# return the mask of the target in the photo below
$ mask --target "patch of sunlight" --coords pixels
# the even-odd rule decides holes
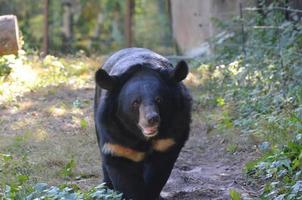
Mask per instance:
[[[263,77],[262,72],[258,70],[256,70],[252,73],[254,74],[251,74],[245,77],[245,79],[249,81],[253,84],[256,84],[260,82],[258,81],[263,79]]]
[[[222,107],[225,105],[225,101],[224,98],[220,97],[219,96],[216,100],[217,104]]]
[[[12,122],[10,127],[12,131],[13,130],[18,130],[22,129],[27,128],[30,123],[30,120],[32,120],[28,118],[26,119],[18,120],[14,122]]]
[[[272,70],[276,68],[277,67],[273,64],[270,64],[266,67],[270,70]]]
[[[50,55],[48,55],[44,58],[43,63],[46,67],[52,67],[56,68],[63,69],[65,68],[63,64],[62,64],[57,57]]]
[[[10,76],[14,82],[20,82],[23,84],[24,84],[29,87],[33,86],[36,83],[38,76],[36,72],[37,71],[34,71],[30,65],[26,65],[20,60],[16,60],[16,62],[11,66],[12,68],[12,72]]]
[[[222,78],[223,76],[222,70],[226,68],[226,66],[224,65],[220,65],[216,66],[216,67],[214,71],[212,76],[215,78]]]
[[[7,101],[7,102],[14,101],[17,96],[21,96],[26,92],[30,91],[30,87],[31,87],[36,84],[37,78],[38,80],[38,75],[36,71],[32,69],[33,68],[29,65],[24,63],[28,60],[27,59],[24,54],[20,54],[18,58],[17,58],[13,55],[6,57],[9,63],[9,66],[12,70],[8,79],[8,80],[0,84],[0,89],[1,93],[0,98],[0,104],[1,104]]]
[[[19,108],[17,106],[13,106],[9,108],[8,113],[11,114],[16,114],[19,110]]]
[[[78,117],[72,116],[72,123],[77,126],[79,127],[81,123],[81,119]]]
[[[80,108],[78,108],[74,107],[71,112],[72,114],[79,115],[84,115],[84,113],[82,109]]]
[[[80,61],[80,62],[70,64],[69,66],[70,70],[69,70],[71,75],[75,76],[79,76],[83,74],[88,72],[87,68],[88,70],[88,68],[86,64]]]
[[[206,64],[201,64],[197,69],[198,72],[202,74],[205,72],[209,71],[210,65]]]
[[[199,66],[197,70],[197,73],[200,77],[200,84],[204,83],[205,82],[211,78],[212,71],[211,73],[210,70],[210,65],[203,64]]]
[[[12,103],[17,101],[17,97],[22,97],[25,93],[36,90],[43,87],[52,86],[56,86],[62,84],[66,84],[76,89],[90,86],[92,78],[91,74],[97,64],[95,59],[84,57],[69,57],[59,58],[48,54],[44,59],[40,59],[37,55],[32,55],[28,56],[25,52],[21,53],[17,56],[19,57],[13,56],[8,57],[9,65],[12,69],[12,72],[6,80],[0,80],[0,105],[6,103]]]
[[[48,111],[52,116],[57,117],[65,115],[67,112],[66,108],[63,106],[58,107],[54,106],[53,106],[49,108]]]
[[[73,88],[71,89],[78,89],[82,88],[87,87],[87,80],[86,76],[84,79],[81,79],[81,77],[70,77],[67,83]]]
[[[35,132],[34,136],[33,136],[35,141],[40,142],[38,141],[43,141],[47,139],[49,135],[48,134],[44,129],[39,129]]]
[[[33,106],[33,102],[31,101],[25,101],[21,102],[18,104],[20,112],[21,111],[28,110],[29,109]]]
[[[5,102],[11,102],[15,100],[15,96],[18,96],[24,93],[21,93],[20,87],[18,83],[6,82],[2,83],[4,84],[0,84],[1,95],[0,96],[0,105]]]
[[[239,64],[241,64],[239,60],[235,60],[235,61],[231,63],[228,65],[228,69],[231,73],[232,75],[236,75],[243,71],[244,68],[239,66],[241,65]]]
[[[184,81],[184,82],[186,85],[197,86],[201,84],[201,82],[199,78],[194,74],[190,72]]]

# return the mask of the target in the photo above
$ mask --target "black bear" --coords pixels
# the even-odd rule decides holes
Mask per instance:
[[[94,107],[95,113],[95,122],[98,142],[102,157],[102,164],[104,180],[108,187],[123,193],[124,198],[136,200],[152,200],[159,199],[161,191],[169,177],[175,162],[188,137],[189,133],[191,117],[191,97],[187,89],[181,82],[188,75],[188,67],[185,61],[180,61],[175,67],[164,57],[148,49],[140,48],[127,48],[114,53],[104,64],[102,68],[98,69],[95,75],[96,86]]]

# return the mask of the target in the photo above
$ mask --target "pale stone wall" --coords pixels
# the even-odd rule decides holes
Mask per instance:
[[[171,6],[172,24],[174,37],[181,51],[186,54],[194,54],[194,50],[201,51],[203,50],[197,50],[204,47],[201,45],[206,42],[208,38],[212,37],[218,33],[217,29],[214,25],[212,18],[217,18],[221,20],[228,19],[235,15],[239,15],[239,8],[240,0],[175,0],[171,0]],[[244,4],[242,5],[253,4],[254,0],[241,0]]]

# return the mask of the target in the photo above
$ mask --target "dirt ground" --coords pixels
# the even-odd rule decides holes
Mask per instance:
[[[233,154],[226,152],[226,146],[223,139],[218,135],[211,135],[208,131],[205,124],[197,118],[194,118],[192,124],[191,135],[180,155],[169,179],[162,193],[162,196],[170,200],[221,200],[230,199],[229,190],[234,189],[242,194],[242,198],[247,199],[252,198],[256,195],[253,189],[247,186],[247,181],[242,170],[246,162],[254,156],[247,151],[236,152]]]
[[[33,173],[37,180],[47,182],[50,184],[56,184],[61,182],[63,178],[58,175],[58,171],[67,163],[70,158],[76,160],[77,165],[74,173],[80,176],[77,180],[72,182],[78,184],[84,188],[88,188],[99,183],[101,179],[99,154],[95,137],[93,120],[92,119],[92,104],[94,92],[94,87],[91,79],[88,83],[79,88],[60,86],[43,88],[37,91],[29,92],[19,99],[18,103],[13,106],[0,106],[0,113],[1,117],[0,124],[0,151],[9,151],[16,153],[12,147],[16,143],[14,137],[17,135],[22,135],[27,134],[28,136],[18,148],[23,152],[28,152],[30,160],[35,164],[35,169]],[[235,189],[241,193],[246,197],[252,197],[255,193],[247,186],[242,171],[244,164],[253,156],[247,151],[242,151],[231,154],[226,152],[224,143],[220,136],[209,133],[207,126],[198,116],[200,111],[194,111],[190,138],[178,159],[170,178],[167,183],[162,193],[163,198],[171,200],[187,200],[185,199],[208,200],[229,199],[229,189]]]

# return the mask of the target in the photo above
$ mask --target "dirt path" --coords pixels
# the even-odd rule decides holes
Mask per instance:
[[[230,189],[234,189],[242,194],[245,199],[251,198],[254,193],[247,186],[242,171],[244,164],[252,157],[251,153],[245,152],[237,152],[234,154],[227,153],[225,149],[225,144],[223,144],[223,139],[217,135],[211,136],[206,129],[202,122],[197,119],[193,119],[192,126],[191,137],[182,151],[180,156],[164,189],[162,196],[170,200],[218,200],[230,199],[229,192]]]
[[[67,157],[72,153],[78,162],[77,166],[79,173],[83,174],[87,177],[75,182],[85,188],[98,184],[101,179],[99,166],[100,162],[94,131],[94,127],[92,117],[92,103],[94,90],[92,82],[85,86],[87,87],[74,89],[62,86],[52,88],[52,87],[25,95],[19,103],[17,111],[10,107],[4,107],[0,109],[2,117],[1,125],[1,132],[5,135],[18,135],[23,134],[25,130],[34,131],[33,136],[39,135],[42,129],[47,135],[48,139],[42,141],[25,143],[33,151],[31,154],[34,161],[40,163],[53,163],[53,169],[48,167],[46,172],[53,170],[53,172],[46,176],[50,177],[63,167]],[[220,137],[207,132],[206,127],[202,120],[198,119],[199,114],[195,112],[193,120],[190,138],[185,147],[182,151],[169,180],[164,189],[162,196],[170,200],[208,200],[229,199],[229,189],[234,188],[247,196],[248,190],[244,185],[245,182],[242,176],[242,169],[245,163],[250,157],[250,153],[242,152],[238,152],[234,155],[226,152],[225,145]],[[83,118],[88,121],[88,128],[81,128],[79,121]],[[63,181],[58,177],[53,177],[49,182],[54,184]],[[75,100],[79,100],[82,104],[79,109],[73,107]],[[55,145],[60,148],[61,155],[57,155],[58,151],[51,148]],[[61,109],[65,109],[64,113],[60,113]],[[72,144],[80,144],[82,145],[76,146]],[[41,171],[45,170],[42,165]],[[53,152],[54,156],[48,152]]]

